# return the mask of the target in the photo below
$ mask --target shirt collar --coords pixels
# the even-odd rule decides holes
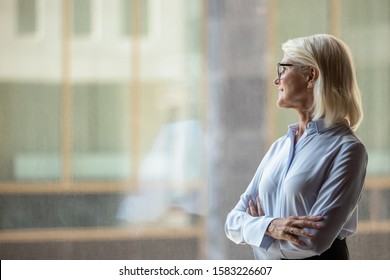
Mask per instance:
[[[317,133],[321,133],[329,129],[329,127],[326,127],[324,120],[325,119],[317,119],[319,120],[310,121],[307,125],[307,129],[308,133],[316,132]]]
[[[311,121],[307,124],[307,128],[306,130],[308,134],[315,133],[322,133],[336,127],[343,125],[343,126],[347,124],[345,123],[337,123],[328,127],[325,124],[325,122],[323,118],[320,119]],[[299,124],[297,123],[289,125],[289,130],[291,130],[295,133],[299,128]]]

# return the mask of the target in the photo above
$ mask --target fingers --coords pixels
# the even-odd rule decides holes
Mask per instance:
[[[257,206],[257,208],[259,216],[264,216],[265,214],[261,205],[260,197],[258,195],[256,198]]]
[[[248,207],[246,210],[246,212],[252,216],[256,217],[259,216],[263,216],[265,215],[261,205],[260,198],[258,197],[256,197],[256,205],[255,202],[251,199],[249,199],[248,206]]]
[[[317,220],[312,221],[310,220],[293,220],[289,225],[293,227],[300,228],[316,229],[320,230],[321,229],[324,227],[323,223],[321,223]]]
[[[309,232],[304,229],[315,229],[320,230],[325,226],[320,222],[324,218],[320,216],[301,216],[297,217],[288,217],[293,220],[290,222],[290,226],[286,226],[284,232],[289,235],[288,240],[292,243],[303,246],[307,246],[304,242],[296,238],[298,237],[302,237],[311,239],[315,237],[315,234]]]
[[[285,232],[285,233],[289,234],[293,236],[299,236],[303,237],[310,238],[310,239],[315,237],[315,234],[308,232],[305,230],[300,228],[294,227],[286,227]]]
[[[258,216],[257,214],[257,210],[254,203],[252,199],[250,199],[249,202],[248,213],[252,216]]]
[[[289,236],[285,239],[297,245],[303,246],[307,246],[305,245],[307,244],[302,241],[298,239],[297,238],[298,235],[295,232],[296,228],[290,228],[288,235]]]
[[[290,218],[298,220],[315,221],[320,221],[324,219],[324,217],[322,216],[291,216]]]
[[[292,227],[285,227],[284,230],[283,239],[287,240],[288,241],[297,245],[303,246],[307,246],[307,244],[301,240],[300,240],[296,237],[299,237],[312,238],[316,236],[301,229]]]

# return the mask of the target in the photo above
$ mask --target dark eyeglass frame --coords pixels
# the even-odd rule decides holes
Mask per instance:
[[[294,64],[286,63],[277,63],[277,78],[278,76],[277,80],[280,81],[282,73],[283,73],[284,69],[283,67],[288,66],[294,66]]]

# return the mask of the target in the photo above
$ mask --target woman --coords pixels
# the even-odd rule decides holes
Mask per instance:
[[[362,118],[360,95],[355,76],[355,70],[349,48],[340,40],[330,35],[320,34],[313,36],[289,40],[281,46],[285,54],[277,69],[277,77],[274,82],[279,92],[277,104],[279,108],[290,108],[295,110],[299,117],[299,122],[288,127],[288,133],[274,142],[260,164],[246,191],[242,194],[238,203],[228,215],[225,225],[225,231],[228,238],[238,244],[247,244],[252,246],[256,259],[349,259],[349,254],[345,239],[356,232],[357,224],[357,205],[362,193],[368,159],[365,147],[353,133],[358,127]]]

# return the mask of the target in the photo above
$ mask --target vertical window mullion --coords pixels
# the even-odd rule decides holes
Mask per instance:
[[[62,186],[65,187],[70,184],[72,173],[71,157],[72,153],[72,97],[71,82],[71,62],[72,18],[72,1],[62,0],[62,54],[62,69],[61,92],[62,97],[61,104],[61,129],[62,151]]]

